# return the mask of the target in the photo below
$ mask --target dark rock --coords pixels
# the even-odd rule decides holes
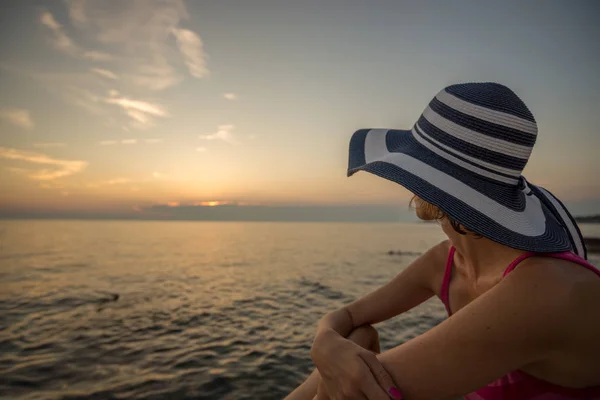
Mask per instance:
[[[423,253],[418,252],[404,251],[397,251],[391,250],[386,254],[390,255],[407,256],[418,256],[422,254]]]
[[[600,253],[600,238],[584,238],[584,242],[586,246],[588,253]]]

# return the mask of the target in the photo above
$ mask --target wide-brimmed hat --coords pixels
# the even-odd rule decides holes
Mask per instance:
[[[499,243],[518,249],[536,252],[552,252],[571,251],[586,259],[586,249],[579,229],[573,218],[561,201],[545,189],[528,182],[521,174],[528,160],[537,136],[537,125],[531,112],[520,98],[510,89],[497,83],[466,83],[446,87],[435,96],[411,130],[389,129],[362,129],[355,132],[350,141],[348,177],[361,169],[400,184],[424,200],[438,207],[445,213],[472,231]]]

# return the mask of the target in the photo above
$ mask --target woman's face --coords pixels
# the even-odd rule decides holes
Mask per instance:
[[[444,219],[440,221],[440,225],[443,231],[450,240],[458,235],[459,235],[456,231],[452,226],[450,222],[447,218],[444,218]]]

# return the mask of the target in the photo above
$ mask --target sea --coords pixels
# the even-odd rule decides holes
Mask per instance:
[[[0,220],[0,398],[17,400],[82,399],[282,399],[306,378],[313,368],[309,353],[318,320],[326,313],[358,298],[386,283],[422,253],[445,237],[436,224],[301,223],[124,221]],[[433,298],[409,312],[377,325],[383,350],[390,349],[430,329],[445,318],[444,306]],[[600,225],[581,225],[585,235],[600,237]],[[600,266],[600,255],[594,255],[591,262]]]

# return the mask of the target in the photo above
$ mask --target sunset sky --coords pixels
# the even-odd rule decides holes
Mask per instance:
[[[596,1],[381,1],[327,0],[276,1],[84,0],[27,1],[3,0],[0,28],[0,215],[114,213],[133,214],[164,206],[232,204],[278,206],[406,205],[411,195],[397,185],[365,173],[346,179],[348,141],[354,130],[367,127],[410,128],[434,95],[446,85],[469,81],[495,81],[509,86],[527,103],[539,125],[538,140],[524,175],[532,182],[548,188],[567,203],[575,214],[600,213],[600,111],[600,28],[597,23],[600,7]]]

